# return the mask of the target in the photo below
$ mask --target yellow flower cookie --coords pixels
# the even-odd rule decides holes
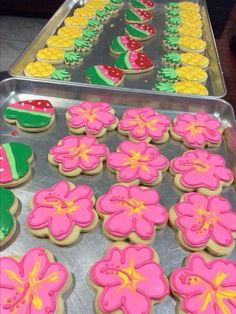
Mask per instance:
[[[81,37],[82,33],[82,29],[76,27],[68,26],[64,26],[60,28],[59,27],[58,34],[60,36],[64,36],[72,38],[77,38]]]
[[[56,48],[60,48],[66,51],[74,50],[74,45],[73,38],[67,37],[68,36],[52,35],[47,41],[47,46],[50,47]]]
[[[41,78],[49,78],[57,80],[70,80],[70,75],[68,71],[64,69],[56,69],[52,64],[44,62],[36,61],[28,64],[25,69],[24,72],[26,76]]]
[[[71,26],[80,28],[84,28],[87,27],[88,23],[88,18],[84,17],[74,16],[70,16],[65,18],[64,23],[67,26]]]

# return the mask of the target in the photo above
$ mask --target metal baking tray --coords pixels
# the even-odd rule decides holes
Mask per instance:
[[[147,93],[164,94],[153,90],[156,80],[157,68],[161,65],[161,61],[164,51],[162,42],[163,38],[163,30],[165,23],[165,12],[164,5],[170,0],[159,0],[156,8],[153,12],[154,17],[151,23],[156,27],[158,31],[156,35],[153,39],[144,42],[144,53],[150,56],[153,61],[155,66],[154,70],[143,74],[133,75],[126,75],[123,85],[115,88],[121,90],[128,89],[141,90]],[[71,74],[71,82],[75,84],[82,83],[86,83],[85,71],[90,65],[103,64],[113,65],[115,58],[109,51],[109,46],[113,37],[124,34],[125,23],[124,18],[124,11],[127,6],[127,0],[119,14],[111,18],[104,28],[96,44],[93,46],[92,51],[84,56],[84,62],[79,66],[69,66],[59,65],[58,68],[67,68]],[[52,34],[57,33],[57,29],[63,25],[63,21],[67,15],[73,15],[73,11],[81,3],[77,0],[66,0],[52,18],[28,47],[10,68],[9,73],[13,76],[24,76],[24,68],[30,62],[34,61],[37,51],[45,46],[47,40]],[[210,60],[210,65],[208,71],[209,78],[206,83],[209,92],[209,96],[217,98],[223,97],[226,93],[226,89],[221,67],[214,37],[209,17],[205,0],[196,0],[201,6],[201,12],[203,23],[203,28],[204,38],[207,43],[207,49],[206,54]]]
[[[88,272],[93,263],[102,257],[105,250],[111,242],[102,233],[101,221],[94,231],[81,234],[79,240],[69,247],[59,247],[55,245],[48,239],[34,237],[26,226],[26,218],[29,211],[28,202],[37,190],[49,187],[63,178],[71,181],[75,184],[87,184],[92,187],[97,197],[106,192],[112,184],[116,182],[115,175],[107,170],[105,165],[102,172],[94,176],[80,175],[74,178],[67,178],[59,174],[57,167],[50,166],[47,160],[48,150],[57,143],[59,139],[69,134],[66,124],[65,113],[68,106],[85,100],[110,102],[115,110],[119,119],[124,110],[131,106],[152,106],[159,111],[168,115],[173,119],[177,114],[184,111],[189,112],[206,111],[219,118],[226,129],[222,145],[217,149],[208,150],[222,154],[231,168],[236,172],[236,123],[231,105],[223,100],[189,99],[178,96],[174,97],[158,95],[145,95],[138,93],[114,91],[92,87],[65,85],[61,83],[54,84],[44,81],[9,78],[0,83],[0,111],[9,103],[20,100],[45,98],[51,101],[56,110],[56,124],[45,132],[32,134],[19,131],[17,136],[12,136],[12,131],[17,129],[14,125],[10,125],[4,122],[0,113],[1,137],[1,142],[18,141],[24,142],[31,146],[35,154],[35,160],[33,164],[33,178],[22,186],[12,189],[21,202],[21,211],[18,217],[18,225],[17,232],[12,242],[2,250],[1,255],[22,255],[32,247],[43,247],[48,249],[63,263],[72,271],[74,279],[74,286],[66,300],[66,313],[71,314],[79,313],[86,314],[94,313],[93,307],[94,293],[88,284],[87,279]],[[164,271],[167,276],[176,268],[180,266],[184,258],[188,253],[178,246],[175,237],[175,232],[167,225],[164,229],[157,231],[152,247],[158,252]],[[178,201],[182,194],[173,185],[173,177],[170,173],[166,172],[162,183],[155,187],[160,196],[160,203],[169,208]],[[167,143],[158,146],[162,154],[166,155],[169,160],[187,150],[184,145],[170,139]],[[98,141],[108,144],[110,151],[115,151],[119,143],[127,138],[118,134],[115,130],[108,133]],[[175,312],[175,300],[168,296],[162,303],[155,306],[154,313],[170,314]],[[236,211],[236,185],[223,189],[222,195],[230,201]],[[229,257],[236,260],[236,247]]]

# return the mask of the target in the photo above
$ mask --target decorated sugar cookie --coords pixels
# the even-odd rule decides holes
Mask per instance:
[[[178,25],[192,26],[196,28],[201,28],[203,27],[203,23],[200,17],[196,16],[196,17],[192,14],[188,15],[180,16],[167,16],[166,23],[167,26],[171,25],[180,26]]]
[[[1,216],[0,223],[0,247],[4,246],[5,244],[11,240],[15,233],[17,224],[15,216],[16,212],[17,212],[19,203],[17,198],[15,196],[12,191],[6,189],[1,186],[0,187],[0,218]]]
[[[14,187],[19,185],[23,183],[29,179],[31,175],[31,163],[33,160],[33,152],[29,146],[25,144],[18,142],[11,142],[5,143],[0,145],[0,186],[9,187]]]
[[[65,18],[64,21],[65,26],[69,26],[81,28],[81,29],[87,27],[88,23],[88,18],[84,17],[74,16],[69,16]]]
[[[113,66],[103,65],[95,65],[97,66],[92,66],[86,69],[86,77],[91,84],[103,85],[108,86],[119,86],[123,81],[125,75],[124,71],[118,68]]]
[[[93,29],[86,28],[82,30],[82,34],[83,36],[81,37],[90,42],[93,42],[98,39],[99,35],[99,32]]]
[[[43,237],[45,236],[50,238],[50,240],[61,246],[73,244],[78,238],[81,232],[86,232],[94,229],[98,221],[97,215],[94,209],[95,198],[92,190],[89,186],[83,185],[75,186],[70,182],[69,182],[63,180],[58,182],[48,189],[41,190],[35,193],[31,201],[30,206],[31,210],[27,218],[27,225],[31,231],[36,236]]]
[[[198,149],[194,150],[185,151],[182,156],[176,157],[170,162],[170,171],[175,177],[174,181],[176,185],[180,190],[185,191],[196,191],[208,195],[212,195],[221,193],[223,187],[230,186],[234,180],[234,176],[232,170],[226,167],[224,158],[218,154],[212,154],[205,150]]]
[[[97,16],[96,15],[96,8],[90,7],[92,6],[85,5],[85,6],[77,8],[74,11],[74,16],[83,17],[89,18]]]
[[[15,103],[10,104],[4,109],[3,113],[3,117],[5,121],[11,124],[16,124],[18,128],[28,132],[40,132],[45,130],[49,128],[53,123],[55,119],[55,112],[53,107],[50,101],[38,99],[39,100],[33,100],[19,101]]]
[[[90,51],[93,45],[93,41],[86,39],[83,37],[79,38],[78,38],[74,40],[74,42],[75,50],[80,53],[86,53]]]
[[[200,11],[200,7],[198,3],[192,2],[184,1],[182,2],[169,2],[166,4],[165,5],[165,9],[168,10],[172,10],[176,9],[181,10],[188,11],[188,10],[192,12],[198,12]]]
[[[156,6],[155,2],[151,0],[130,0],[129,2],[129,6],[132,8],[146,10],[144,11],[149,11],[153,10]]]
[[[175,83],[173,82],[181,81],[185,80],[190,81],[202,83],[205,83],[208,77],[207,73],[201,68],[196,66],[183,66],[176,68],[165,66],[163,66],[158,69],[157,76],[158,80],[160,80]]]
[[[58,35],[60,36],[64,36],[69,37],[74,39],[75,38],[79,38],[82,34],[82,29],[78,28],[79,27],[69,26],[63,26],[58,29]]]
[[[147,314],[152,313],[154,303],[160,303],[169,293],[168,281],[164,274],[157,253],[151,247],[144,245],[132,245],[122,242],[117,242],[107,249],[105,256],[94,264],[91,269],[89,275],[89,281],[95,290],[97,295],[95,299],[95,309],[96,313],[112,314],[119,313],[125,314],[138,313]]]
[[[125,20],[126,22],[131,24],[135,23],[140,24],[145,24],[151,21],[153,17],[151,13],[144,10],[138,9],[134,9],[128,8],[125,12]]]
[[[171,134],[174,139],[179,141],[183,141],[186,146],[192,148],[204,148],[204,146],[212,147],[216,147],[220,145],[222,141],[222,137],[223,129],[219,120],[204,112],[199,112],[194,114],[187,113],[183,113],[179,114],[173,122],[173,126],[171,128]]]
[[[184,19],[186,18],[190,19],[194,21],[197,20],[201,20],[201,16],[199,12],[193,12],[189,10],[168,10],[167,9],[166,14],[167,19],[174,17],[180,17]]]
[[[58,35],[54,35],[50,37],[49,38],[47,41],[47,46],[50,48],[58,48],[62,49],[66,51],[70,51],[74,50],[74,38],[66,36]]]
[[[107,10],[103,9],[100,9],[96,10],[96,18],[101,22],[105,22],[109,20],[110,16],[110,15]]]
[[[178,239],[183,246],[190,250],[197,251],[208,249],[212,254],[219,255],[225,255],[231,252],[234,247],[234,238],[236,238],[236,212],[233,212],[232,207],[228,200],[219,195],[207,196],[195,192],[184,194],[179,203],[175,204],[170,210],[170,221],[173,226],[178,232]]]
[[[36,61],[30,63],[26,65],[24,72],[26,76],[40,78],[49,78],[55,80],[70,80],[71,76],[69,72],[65,69],[57,69],[51,64],[46,62]]]
[[[82,172],[91,175],[99,173],[103,167],[103,162],[106,158],[108,154],[108,149],[105,144],[98,144],[95,137],[89,136],[83,136],[81,137],[72,135],[63,138],[59,141],[57,145],[50,149],[48,156],[48,159],[51,165],[59,167],[59,172],[66,176],[73,177],[78,175]]]
[[[101,31],[103,28],[103,24],[96,18],[90,18],[88,21],[88,26],[87,24],[88,29],[92,29],[94,30]]]
[[[209,63],[209,59],[205,56],[201,54],[197,53],[185,52],[187,53],[180,53],[175,51],[171,51],[165,53],[162,58],[162,63],[165,65],[173,67],[179,67],[180,65],[185,66],[195,66],[203,68],[201,69],[205,69],[208,67]]]
[[[169,35],[174,36],[178,35],[183,36],[189,36],[199,38],[203,37],[202,36],[202,29],[199,27],[194,26],[190,25],[183,24],[181,25],[167,25],[164,29],[164,35]]]
[[[123,53],[115,60],[114,65],[124,71],[125,73],[130,74],[134,74],[146,72],[153,70],[154,66],[153,62],[152,61],[148,56],[143,53],[134,51],[128,51]]]
[[[62,64],[64,63],[70,65],[77,65],[82,63],[83,59],[81,55],[77,52],[73,51],[65,51],[59,48],[54,48],[50,47],[52,48],[44,48],[38,51],[36,55],[36,57],[38,61],[47,62],[53,64]]]
[[[58,314],[64,313],[64,306],[62,297],[69,289],[72,283],[72,279],[70,273],[63,264],[59,262],[55,262],[54,258],[51,252],[43,248],[32,248],[24,255],[22,257],[18,256],[1,257],[0,262],[1,266],[0,271],[1,284],[0,285],[0,311],[2,314],[6,314],[10,313],[19,314],[51,313]]]
[[[169,49],[174,50],[180,49],[181,51],[186,52],[190,52],[201,53],[205,51],[206,47],[206,42],[203,40],[188,36],[166,36],[163,40],[164,46]]]
[[[234,260],[219,258],[213,259],[211,256],[204,253],[193,253],[187,257],[183,267],[178,268],[170,275],[170,284],[172,292],[177,299],[177,304],[176,313],[181,314],[190,314],[188,313],[205,314],[215,313],[224,314],[231,314],[235,312],[236,285],[235,281],[236,265]]]
[[[159,113],[150,107],[145,107],[141,108],[130,108],[125,111],[121,119],[118,124],[118,132],[124,135],[128,135],[131,140],[138,141],[144,141],[149,142],[151,141],[155,143],[163,143],[167,141],[169,137],[168,131],[170,127],[171,123],[171,119],[167,116]]]
[[[98,137],[102,136],[108,131],[114,130],[117,126],[118,120],[115,115],[115,111],[112,108],[109,103],[101,102],[94,102],[84,101],[78,105],[74,105],[69,107],[66,113],[66,117],[67,123],[69,130],[73,132],[73,133],[82,134],[84,133]]]
[[[134,184],[155,185],[161,182],[163,177],[162,172],[165,172],[168,168],[169,164],[168,160],[164,155],[160,154],[156,147],[145,142],[140,142],[136,143],[129,141],[124,141],[117,147],[117,152],[113,152],[108,155],[107,160],[107,165],[109,169],[117,174],[117,178],[119,182]]]
[[[174,83],[168,82],[158,81],[155,86],[155,90],[160,91],[158,92],[178,93],[189,94],[204,95],[208,95],[208,91],[206,87],[201,84],[197,82],[189,81],[182,81]]]
[[[155,230],[164,227],[168,220],[168,213],[166,209],[159,204],[159,196],[156,190],[149,188],[132,185],[128,186],[119,184],[111,186],[107,193],[103,195],[97,200],[96,207],[99,215],[104,219],[103,230],[106,235],[113,240],[124,240],[128,238],[132,243],[151,243],[155,237]]]
[[[135,40],[130,37],[126,36],[116,36],[118,37],[114,37],[111,43],[110,47],[110,51],[114,54],[119,55],[124,52],[129,51],[140,51],[143,49],[143,45],[138,41]]]
[[[136,40],[140,41],[144,41],[152,38],[156,33],[157,32],[155,27],[151,25],[147,24],[127,24],[125,28],[125,33],[130,37]]]

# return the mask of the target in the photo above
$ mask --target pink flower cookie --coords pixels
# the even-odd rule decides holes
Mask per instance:
[[[197,251],[207,248],[212,253],[218,255],[225,255],[231,252],[234,247],[234,238],[236,238],[236,212],[233,212],[231,204],[226,199],[219,195],[207,196],[194,192],[183,195],[180,202],[173,206],[169,211],[171,224],[178,230],[178,239],[183,246],[190,250]]]
[[[136,243],[151,243],[155,237],[155,230],[164,227],[168,220],[168,213],[166,209],[159,204],[159,196],[156,190],[150,188],[135,186],[126,186],[119,184],[117,185],[113,185],[107,193],[99,198],[96,204],[96,208],[100,216],[104,218],[103,230],[107,236],[113,240],[124,240],[127,238]]]
[[[170,163],[170,170],[173,175],[175,175],[175,183],[177,187],[181,190],[186,191],[193,191],[195,190],[201,193],[211,195],[221,193],[222,187],[231,185],[234,179],[233,172],[228,168],[226,168],[224,159],[221,155],[209,153],[207,150],[195,150],[186,151],[182,156],[174,158]]]
[[[163,177],[162,173],[168,169],[169,163],[167,158],[159,153],[158,149],[152,145],[148,144],[145,142],[134,143],[130,141],[123,141],[118,147],[117,152],[110,153],[107,158],[107,165],[111,171],[116,172],[118,181],[121,182],[132,183],[137,184],[141,183],[145,185],[155,185],[161,182]]]
[[[159,113],[150,107],[144,107],[142,108],[130,108],[125,111],[122,118],[118,124],[118,130],[121,134],[128,135],[131,140],[138,141],[144,141],[149,142],[151,141],[155,143],[163,143],[167,141],[169,137],[168,131],[171,124],[171,120],[168,116]]]
[[[114,110],[111,108],[110,104],[102,102],[96,102],[98,103],[86,101],[76,105],[72,106],[68,108],[66,115],[67,123],[70,131],[79,134],[85,133],[89,135],[93,135],[97,137],[103,136],[107,130],[114,130],[117,126],[118,120],[114,114]]]
[[[219,146],[222,140],[223,129],[219,120],[204,112],[200,112],[195,114],[183,113],[178,115],[174,121],[171,130],[171,134],[174,139],[179,141],[183,141],[186,146],[192,148],[204,148],[204,146],[215,147]]]
[[[33,248],[26,253],[23,257],[1,257],[0,260],[0,310],[1,314],[7,314],[11,313],[18,314],[60,314],[64,312],[64,308],[62,296],[70,287],[72,282],[71,275],[64,265],[58,262],[55,262],[53,256],[50,251],[42,248]]]
[[[33,234],[40,237],[47,236],[55,243],[59,245],[69,245],[77,240],[81,231],[83,232],[92,230],[97,225],[98,219],[97,215],[93,208],[95,202],[95,198],[92,190],[89,186],[83,185],[77,186],[75,187],[72,183],[61,180],[50,188],[41,190],[35,193],[30,205],[31,209],[27,219],[27,224]]]
[[[96,313],[113,314],[111,313],[134,314],[147,314],[152,313],[153,304],[161,302],[163,298],[169,294],[169,289],[168,282],[159,263],[159,258],[157,254],[151,247],[143,245],[129,245],[123,242],[117,242],[107,250],[105,257],[94,264],[90,271],[90,280],[97,293],[95,304]]]
[[[202,253],[195,253],[188,256],[184,266],[175,270],[171,275],[170,280],[170,284],[172,292],[176,297],[178,301],[177,306],[177,314],[232,314],[236,313],[236,264],[234,260],[220,258],[212,259],[209,255]]]
[[[95,174],[101,171],[103,167],[103,160],[105,160],[108,153],[109,153],[108,149],[105,144],[98,144],[95,137],[89,136],[67,136],[60,140],[57,145],[50,149],[48,157],[49,162],[54,166],[58,166],[61,173],[66,176],[77,176],[82,172],[89,175]]]

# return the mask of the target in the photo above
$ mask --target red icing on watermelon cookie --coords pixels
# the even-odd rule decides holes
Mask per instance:
[[[148,23],[153,17],[151,13],[141,9],[134,9],[128,8],[125,12],[125,19],[127,23],[136,23],[140,24],[144,23]]]
[[[115,62],[115,66],[122,69],[124,72],[129,73],[137,73],[144,72],[152,70],[154,66],[152,60],[146,55],[140,52],[129,51],[127,52],[122,54],[117,58]]]
[[[112,66],[102,65],[95,65],[97,66],[92,66],[87,69],[86,72],[86,76],[90,83],[94,84],[112,86],[117,86],[121,84],[124,78],[124,72],[120,69],[116,67]]]
[[[143,49],[143,45],[138,41],[135,40],[130,37],[126,36],[118,36],[114,38],[113,39],[110,48],[111,52],[118,55],[124,52],[129,51],[139,51]]]

